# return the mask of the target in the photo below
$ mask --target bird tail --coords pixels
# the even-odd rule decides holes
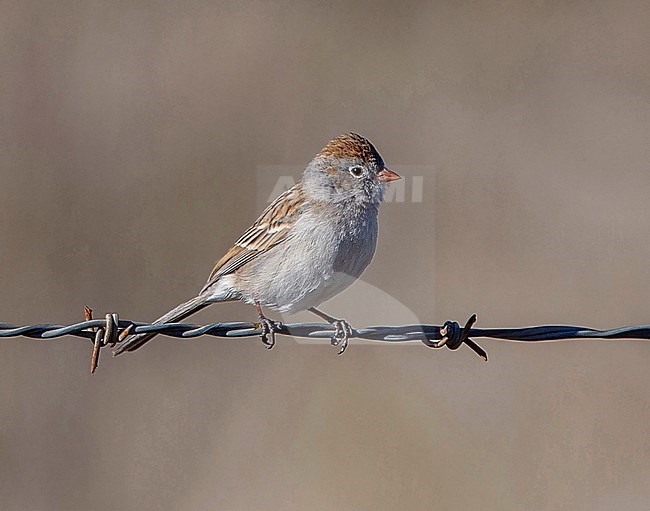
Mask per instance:
[[[197,312],[207,306],[211,303],[206,295],[199,295],[179,305],[156,320],[151,324],[157,324],[178,322]],[[135,351],[158,334],[156,333],[144,333],[142,334],[136,334],[127,336],[113,351],[113,355],[116,356],[126,351]]]

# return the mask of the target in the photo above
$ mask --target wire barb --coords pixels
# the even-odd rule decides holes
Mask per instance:
[[[450,321],[445,322],[443,326],[440,330],[441,339],[431,348],[441,348],[446,346],[451,350],[456,350],[465,344],[473,350],[473,351],[487,362],[488,358],[487,353],[475,342],[469,338],[472,327],[477,319],[477,315],[473,314],[467,321],[462,331],[458,323]]]
[[[473,314],[462,329],[457,322],[447,321],[441,326],[422,324],[395,326],[373,326],[351,330],[350,338],[387,343],[420,342],[431,348],[438,349],[445,347],[455,351],[464,344],[485,360],[488,354],[470,337],[490,338],[503,341],[526,342],[536,342],[587,339],[601,339],[620,340],[625,339],[650,340],[650,325],[631,326],[608,330],[601,330],[576,326],[551,325],[517,328],[486,329],[474,328],[477,316]],[[173,323],[157,324],[120,320],[118,314],[106,314],[105,319],[93,319],[93,310],[84,306],[85,321],[69,325],[39,324],[20,326],[0,322],[0,338],[21,337],[46,340],[67,336],[72,336],[89,340],[92,344],[91,373],[95,372],[98,366],[101,349],[107,345],[112,346],[130,334],[153,332],[186,340],[205,335],[226,338],[259,336],[263,333],[259,323],[239,322],[214,323],[201,326],[185,323]],[[292,337],[332,339],[336,332],[336,326],[328,323],[275,323],[275,333]]]
[[[94,374],[97,368],[101,349],[107,345],[113,347],[124,333],[129,331],[132,327],[132,324],[125,328],[121,335],[119,332],[119,315],[114,314],[105,314],[105,327],[94,327],[89,330],[94,331],[95,335],[93,345],[93,349],[91,357],[91,374]],[[93,317],[93,310],[84,304],[84,314],[86,321],[92,321]]]

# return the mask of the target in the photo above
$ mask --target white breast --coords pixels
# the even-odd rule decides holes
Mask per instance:
[[[322,212],[306,211],[292,228],[291,237],[251,263],[235,280],[243,299],[250,303],[258,299],[262,305],[279,311],[292,313],[314,307],[336,295],[351,285],[361,274],[370,262],[375,250],[377,234],[377,209],[373,208],[349,217],[323,217]]]

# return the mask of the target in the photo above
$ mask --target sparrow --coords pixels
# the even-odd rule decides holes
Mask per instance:
[[[284,313],[310,311],[335,327],[332,344],[340,347],[339,355],[346,350],[353,330],[347,321],[335,318],[318,309],[319,305],[346,289],[359,277],[371,261],[375,252],[378,234],[378,209],[383,200],[387,183],[400,179],[399,175],[386,167],[382,158],[372,143],[361,135],[350,132],[331,140],[307,165],[300,181],[273,201],[216,264],[203,287],[196,296],[179,305],[156,320],[154,324],[178,322],[213,303],[238,300],[255,305],[259,317],[263,341],[269,349],[275,344],[275,324],[264,315],[262,306]],[[154,337],[156,333],[142,333],[128,336],[114,348],[114,355],[136,350]]]

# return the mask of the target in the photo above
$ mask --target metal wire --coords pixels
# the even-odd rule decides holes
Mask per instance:
[[[627,339],[650,340],[650,325],[631,326],[607,330],[576,326],[552,325],[517,328],[500,328],[490,329],[472,328],[476,318],[474,314],[462,328],[457,322],[448,321],[441,326],[424,324],[417,324],[397,326],[372,326],[352,329],[352,337],[369,341],[396,343],[419,341],[431,348],[448,348],[454,350],[465,344],[487,361],[487,353],[469,337],[478,337],[519,342],[543,342],[576,339],[607,339],[616,340]],[[22,337],[45,340],[69,336],[87,339],[93,343],[93,354],[91,362],[91,372],[95,372],[101,348],[107,345],[112,346],[129,334],[154,332],[175,338],[190,339],[205,335],[225,338],[262,336],[264,332],[259,323],[239,322],[213,323],[201,326],[187,323],[154,324],[124,320],[120,320],[117,314],[107,314],[105,319],[92,319],[92,311],[86,307],[86,321],[69,325],[39,324],[20,326],[0,322],[0,338]],[[332,339],[335,333],[335,326],[325,323],[275,323],[275,333],[294,337]]]

